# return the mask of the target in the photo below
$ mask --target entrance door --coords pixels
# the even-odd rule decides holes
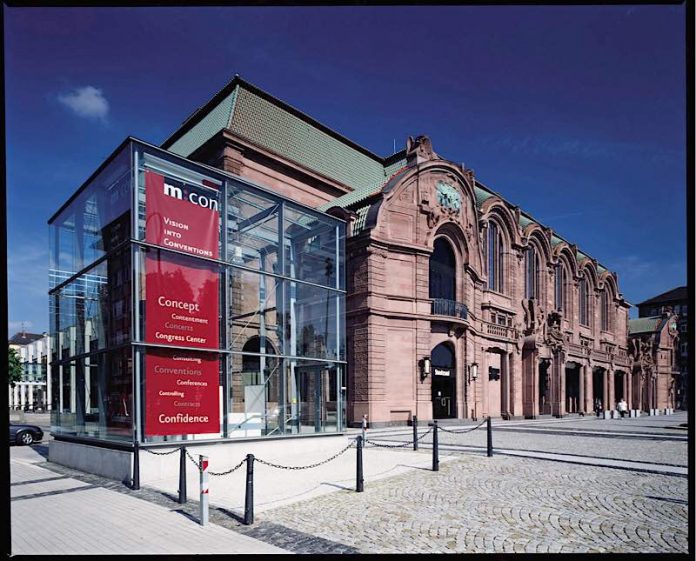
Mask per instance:
[[[580,369],[579,365],[571,363],[571,365],[566,365],[565,376],[566,374],[566,381],[565,385],[566,391],[566,413],[576,413],[581,410],[580,395]]]
[[[538,388],[538,406],[539,414],[542,415],[551,414],[551,405],[549,381],[550,369],[550,361],[546,359],[540,361],[539,367]]]
[[[432,392],[433,418],[437,419],[446,418],[452,418],[456,417],[456,402],[455,398],[456,394],[455,361],[454,353],[449,344],[443,343],[433,349],[431,357],[432,367]]]

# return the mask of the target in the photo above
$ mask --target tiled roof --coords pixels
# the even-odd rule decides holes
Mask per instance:
[[[279,106],[244,88],[240,88],[229,127],[232,132],[256,144],[303,166],[338,181],[355,189],[367,185],[374,184],[384,176],[384,168],[380,160],[370,157]]]
[[[672,301],[684,300],[688,300],[688,294],[686,286],[682,286],[673,289],[644,301],[638,304],[639,305],[665,302]]]
[[[234,89],[214,107],[196,124],[191,129],[172,144],[167,150],[182,156],[187,157],[198,148],[220,131],[228,127],[235,104],[239,87]]]
[[[38,334],[22,332],[18,332],[7,342],[12,345],[26,345],[42,338],[43,336],[42,334]]]
[[[367,214],[371,205],[368,204],[355,210],[357,217],[354,223],[353,222],[352,235],[354,236],[358,234],[363,231],[365,227]]]
[[[477,186],[475,186],[474,189],[477,207],[480,209],[483,203],[488,199],[495,195]]]
[[[651,317],[644,317],[629,320],[629,335],[648,333],[652,333],[659,330],[663,319],[661,316],[653,316]]]
[[[320,174],[333,179],[353,189],[353,191],[320,206],[318,210],[326,210],[332,206],[348,207],[353,206],[378,193],[392,175],[406,165],[405,149],[383,159],[307,115],[236,76],[233,80],[213,96],[209,102],[190,116],[161,146],[186,158],[224,128],[250,142]],[[477,207],[492,196],[500,196],[477,181],[474,189]],[[519,224],[523,228],[537,221],[520,213]],[[554,236],[552,246],[560,243],[561,239]],[[578,252],[578,259],[587,258],[585,254]]]
[[[344,208],[347,208],[370,197],[380,192],[387,178],[383,178],[375,184],[359,188],[356,189],[337,198],[327,202],[317,207],[318,210],[325,211],[332,207],[337,206]]]
[[[196,112],[172,135],[163,143],[163,147],[182,156],[187,157],[221,130],[227,129],[252,143],[325,176],[340,182],[354,189],[375,184],[385,177],[384,159],[370,152],[292,107],[239,78],[235,78],[202,108]],[[386,176],[389,169],[403,167],[399,152],[391,156],[398,158],[388,164]]]
[[[526,228],[526,227],[531,224],[535,222],[523,214],[520,214],[519,219],[519,223],[522,229]]]

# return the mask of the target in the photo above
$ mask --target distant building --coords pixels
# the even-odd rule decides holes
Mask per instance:
[[[681,286],[658,295],[638,304],[639,318],[658,318],[665,312],[671,312],[677,316],[678,338],[678,350],[675,357],[676,364],[675,366],[679,373],[675,383],[675,409],[687,409],[689,390],[688,361],[689,353],[688,342],[689,338],[688,329],[688,295],[686,286]]]
[[[47,385],[47,373],[48,357],[50,353],[50,339],[46,333],[38,334],[22,332],[16,334],[8,341],[9,347],[17,351],[23,367],[22,380],[9,390],[9,405],[11,409],[33,410],[50,408],[50,390]]]

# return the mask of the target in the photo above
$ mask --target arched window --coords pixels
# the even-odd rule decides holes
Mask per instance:
[[[584,325],[588,325],[588,296],[587,281],[585,277],[583,276],[580,281],[579,286],[579,320],[580,324]]]
[[[601,322],[601,329],[607,332],[610,328],[609,305],[609,295],[606,289],[601,293],[601,306],[600,310]]]
[[[526,262],[525,289],[525,294],[526,298],[534,298],[538,299],[540,290],[539,275],[540,266],[538,254],[534,246],[530,245],[525,252]]]
[[[566,303],[567,279],[566,270],[562,263],[558,263],[555,268],[555,309],[561,311],[566,311]]]
[[[504,250],[502,235],[496,223],[490,222],[488,229],[487,260],[488,262],[488,289],[503,293],[504,288],[504,264],[503,260]]]
[[[431,353],[431,360],[433,367],[438,368],[453,369],[455,366],[455,357],[452,347],[447,343],[441,343],[434,348]]]
[[[434,249],[429,262],[429,297],[451,300],[456,300],[456,259],[450,244],[443,238],[436,238],[434,245]]]

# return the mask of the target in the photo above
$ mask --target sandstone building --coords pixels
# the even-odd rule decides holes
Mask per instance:
[[[346,413],[348,424],[356,424],[366,414],[372,426],[407,423],[414,414],[420,419],[446,418],[477,419],[489,416],[507,419],[591,412],[598,401],[608,411],[624,397],[632,408],[663,408],[673,406],[669,392],[673,359],[671,330],[655,332],[657,369],[637,367],[645,353],[629,341],[629,304],[622,295],[614,272],[481,182],[471,170],[437,155],[428,136],[409,138],[405,149],[382,158],[237,76],[182,124],[161,146],[168,151],[249,179],[283,196],[342,218],[348,223],[346,246]]]

